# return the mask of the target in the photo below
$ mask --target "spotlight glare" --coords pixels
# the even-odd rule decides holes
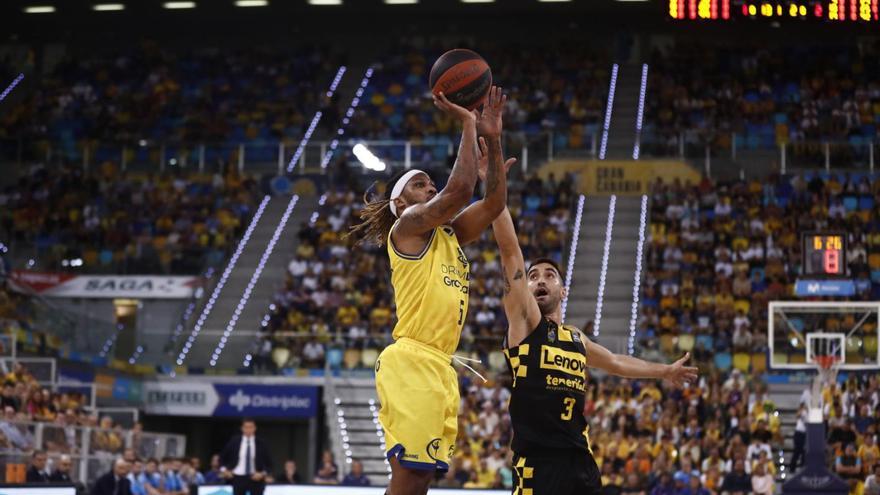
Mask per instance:
[[[38,6],[31,6],[25,7],[24,12],[31,14],[50,13],[54,13],[56,10],[54,6],[48,5],[42,5]]]
[[[91,8],[95,11],[120,11],[125,9],[125,5],[117,3],[109,3],[105,4],[96,4]]]

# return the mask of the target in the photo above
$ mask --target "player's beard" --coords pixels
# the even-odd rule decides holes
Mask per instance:
[[[561,303],[561,295],[557,294],[548,294],[544,299],[544,301],[537,300],[539,307],[542,316],[549,316],[558,308]]]

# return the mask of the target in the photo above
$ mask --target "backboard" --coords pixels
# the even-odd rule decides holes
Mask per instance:
[[[878,346],[878,332],[880,328],[880,302],[774,301],[768,304],[768,341],[770,356],[770,368],[778,370],[815,370],[818,364],[814,358],[818,355],[837,355],[841,360],[840,370],[880,370],[880,350]]]

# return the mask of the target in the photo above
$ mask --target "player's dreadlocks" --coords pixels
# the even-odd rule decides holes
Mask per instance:
[[[385,192],[380,194],[376,182],[365,192],[364,197],[365,206],[359,213],[361,223],[352,227],[346,237],[354,235],[361,237],[356,243],[357,247],[367,242],[371,242],[380,246],[385,244],[392,227],[396,219],[389,206],[390,202],[391,187],[403,176],[406,170],[401,170],[385,183]]]

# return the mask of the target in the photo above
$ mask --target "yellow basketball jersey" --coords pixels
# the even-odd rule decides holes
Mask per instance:
[[[398,252],[392,243],[390,233],[387,244],[392,273],[391,279],[393,287],[398,320],[393,332],[393,339],[409,338],[433,347],[447,354],[452,354],[457,348],[463,324],[467,315],[469,283],[469,262],[460,246],[454,231],[449,225],[435,228],[427,245],[419,256],[411,256]]]

